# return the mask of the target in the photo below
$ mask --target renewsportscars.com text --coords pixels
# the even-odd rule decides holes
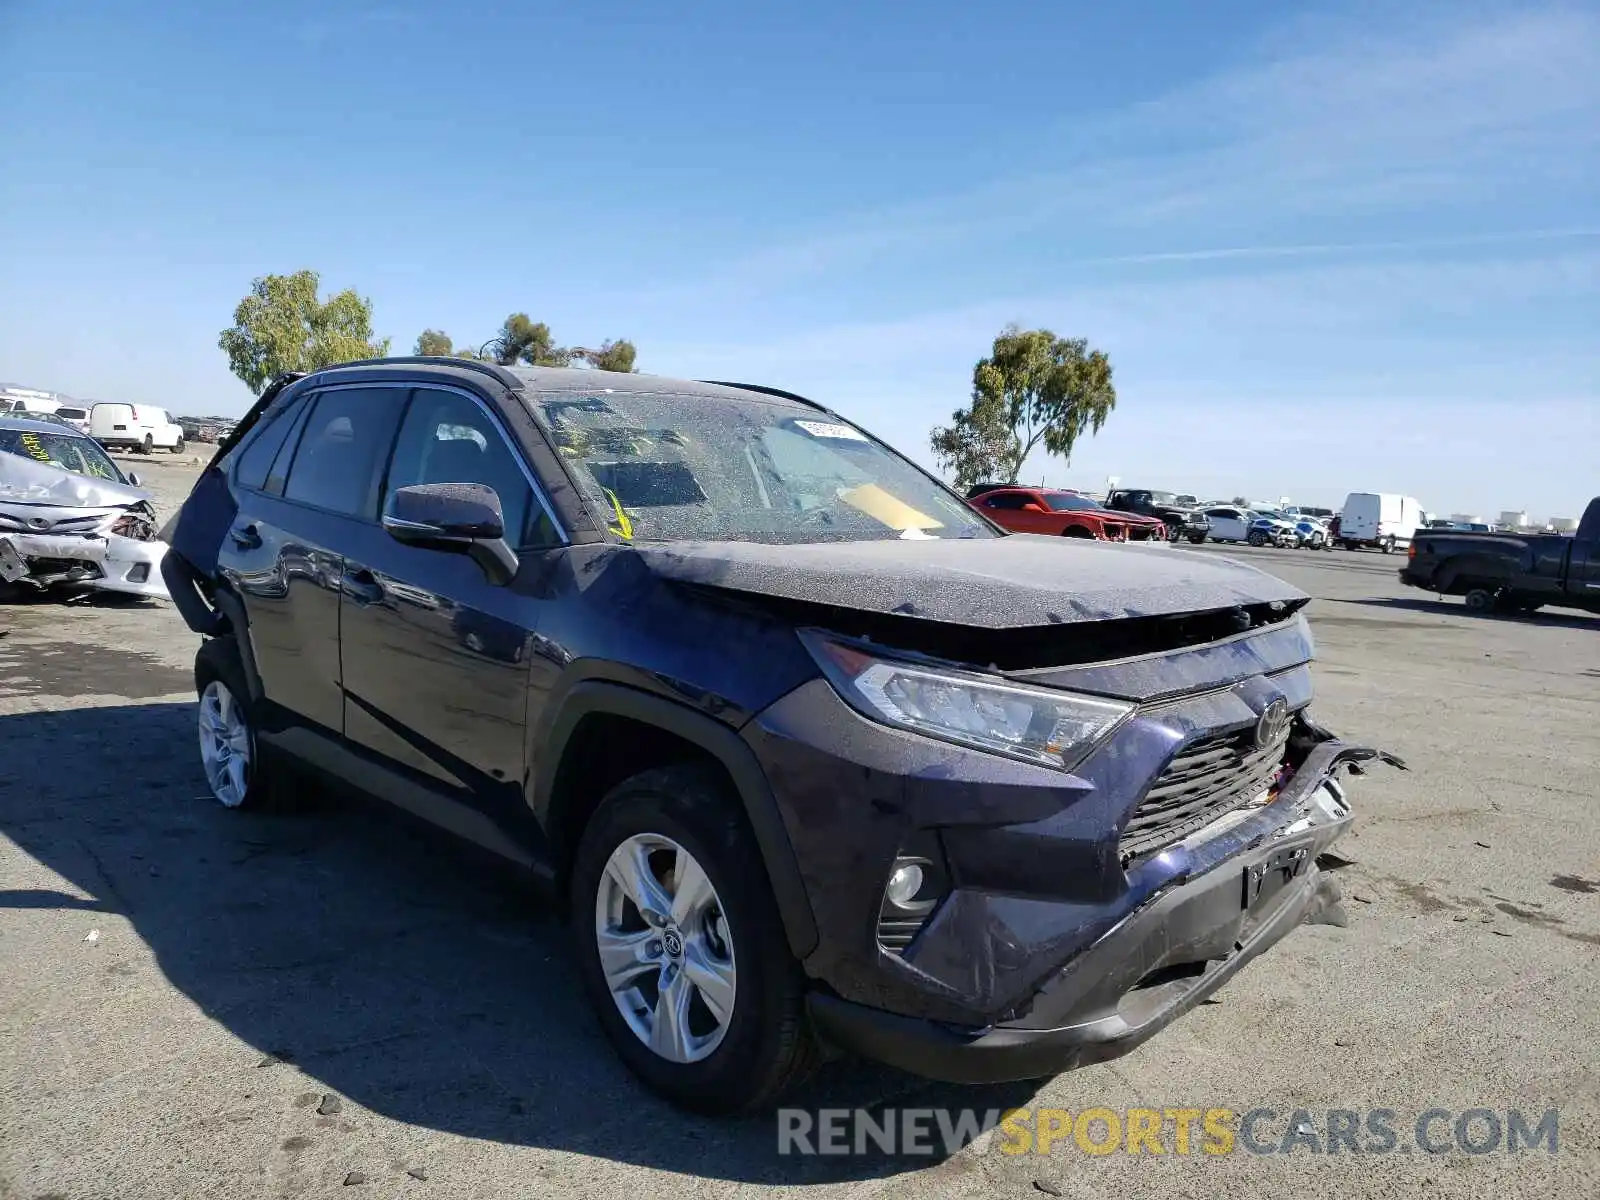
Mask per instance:
[[[989,1150],[1008,1155],[1040,1154],[1214,1156],[1244,1153],[1256,1155],[1405,1155],[1558,1153],[1559,1110],[1528,1113],[1517,1110],[1432,1108],[1409,1114],[1386,1108],[1295,1110],[1184,1107],[1074,1110],[1043,1107],[1035,1109],[985,1110],[943,1108],[779,1110],[777,1116],[778,1152],[785,1155],[950,1155],[990,1134]]]

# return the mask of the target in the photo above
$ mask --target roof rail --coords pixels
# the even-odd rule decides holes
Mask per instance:
[[[521,390],[525,385],[523,380],[513,372],[500,364],[449,356],[426,356],[406,355],[352,361],[334,364],[322,370],[398,365],[408,366],[416,365],[452,366],[488,375],[503,385],[513,390]]]
[[[799,394],[769,386],[716,380],[700,380],[696,382],[751,391],[793,401],[822,412],[833,412],[822,404]]]

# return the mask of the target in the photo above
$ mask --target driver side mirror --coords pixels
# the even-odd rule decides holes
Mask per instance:
[[[502,586],[510,582],[519,567],[518,557],[504,539],[504,519],[500,499],[493,488],[479,483],[434,483],[398,488],[390,499],[382,517],[383,528],[397,541],[422,548],[465,554],[475,560],[493,585]]]
[[[1035,513],[1044,513],[1048,511],[1045,507],[1035,502],[1026,502],[1022,507],[1020,511]]]
[[[130,471],[125,473],[125,477],[129,485],[134,487],[138,487],[142,486],[142,481],[140,476],[135,472]]]

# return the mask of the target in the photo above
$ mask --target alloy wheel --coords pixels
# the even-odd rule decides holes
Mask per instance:
[[[725,1038],[734,1012],[737,984],[734,949],[719,896],[701,865],[682,845],[662,835],[643,833],[627,837],[611,853],[596,891],[594,929],[601,969],[619,1011],[634,1034],[657,1055],[674,1063],[696,1063],[713,1053]]]
[[[242,705],[222,680],[211,680],[200,696],[198,717],[199,745],[203,769],[214,797],[226,807],[235,808],[243,803],[249,787],[252,753],[252,736]]]

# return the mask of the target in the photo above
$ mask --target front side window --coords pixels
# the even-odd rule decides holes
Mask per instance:
[[[506,540],[516,547],[550,546],[559,540],[546,512],[536,500],[521,463],[493,421],[477,403],[462,394],[436,389],[415,390],[399,433],[387,478],[384,505],[399,487],[439,483],[480,483],[494,488],[501,502]]]
[[[305,422],[292,460],[284,490],[285,498],[347,515],[375,518],[374,500],[377,471],[392,440],[403,392],[393,388],[350,387],[327,390],[318,395]]]
[[[985,538],[1002,536],[926,474],[853,426],[827,414],[765,399],[662,392],[582,395],[552,393],[536,396],[529,401],[590,506],[618,538],[635,541],[734,540],[779,543],[931,538]]]

